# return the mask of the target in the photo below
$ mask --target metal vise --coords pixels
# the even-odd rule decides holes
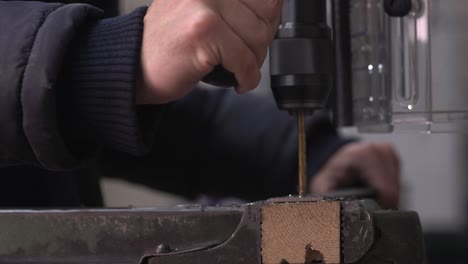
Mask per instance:
[[[277,264],[310,263],[414,264],[425,263],[425,256],[422,232],[418,215],[413,212],[387,211],[380,210],[372,200],[352,200],[317,198],[300,198],[288,197],[239,206],[223,207],[185,206],[165,210],[159,209],[72,210],[54,211],[0,211],[0,263],[87,263],[196,264]]]

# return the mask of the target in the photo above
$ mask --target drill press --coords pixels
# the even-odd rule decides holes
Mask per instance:
[[[285,0],[283,8],[280,26],[275,39],[270,48],[270,65],[271,85],[275,99],[279,108],[297,116],[298,124],[299,196],[306,194],[307,188],[306,163],[306,140],[305,115],[325,107],[325,102],[333,83],[333,70],[332,65],[333,57],[333,45],[330,28],[327,24],[327,5],[326,0]]]

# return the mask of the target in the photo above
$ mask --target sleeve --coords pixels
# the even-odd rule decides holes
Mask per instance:
[[[106,155],[103,162],[104,174],[124,178],[170,192],[194,198],[201,194],[217,197],[237,197],[251,201],[297,193],[297,127],[295,118],[278,109],[272,97],[261,97],[254,94],[238,95],[231,89],[217,89],[213,90],[197,89],[186,97],[168,106],[161,121],[161,125],[157,132],[153,151],[147,156],[139,160],[115,154]],[[326,117],[320,116],[309,119],[307,126],[310,141],[308,141],[310,172],[312,174],[329,156],[348,141],[340,137]]]
[[[135,88],[140,64],[140,53],[143,29],[143,20],[147,7],[142,7],[127,15],[114,18],[100,20],[89,29],[85,28],[84,33],[78,35],[85,37],[78,38],[74,44],[65,62],[65,66],[67,70],[64,74],[60,85],[59,100],[62,112],[61,120],[63,129],[75,151],[83,153],[83,142],[94,144],[98,143],[114,150],[121,151],[135,155],[141,155],[147,152],[151,147],[161,106],[136,106]]]
[[[0,125],[0,166],[25,165],[39,166],[51,170],[67,170],[82,166],[94,158],[101,146],[106,146],[133,154],[141,154],[149,149],[159,110],[152,107],[137,107],[135,103],[135,89],[143,27],[143,18],[147,9],[141,8],[129,15],[110,19],[101,19],[102,11],[86,4],[72,4],[68,5],[30,1],[0,1]]]

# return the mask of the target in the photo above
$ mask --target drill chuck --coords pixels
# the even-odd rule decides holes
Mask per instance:
[[[313,111],[324,107],[333,82],[333,44],[331,36],[331,30],[327,24],[327,13],[326,0],[285,0],[279,30],[270,48],[270,64],[271,86],[279,109],[295,112],[299,110]]]

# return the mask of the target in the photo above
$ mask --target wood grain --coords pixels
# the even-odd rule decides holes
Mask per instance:
[[[291,264],[304,264],[306,261],[306,248],[311,247],[315,250],[320,252],[323,257],[324,263],[332,264],[336,264],[340,263],[340,202],[329,202],[324,201],[318,202],[280,203],[268,204],[262,207],[262,254],[263,264],[279,264],[285,261]]]

